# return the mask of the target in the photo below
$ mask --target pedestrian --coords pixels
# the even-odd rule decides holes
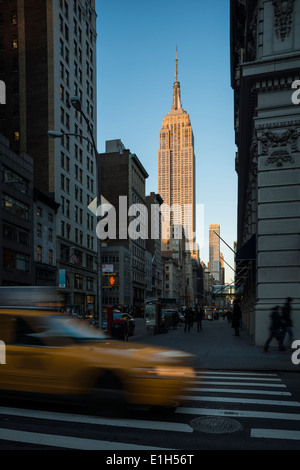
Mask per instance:
[[[282,311],[282,320],[284,329],[283,342],[284,344],[284,341],[286,333],[288,333],[290,342],[290,346],[293,342],[294,338],[294,333],[293,322],[291,316],[291,304],[293,300],[291,297],[288,297]]]
[[[232,320],[232,329],[233,327],[235,331],[234,336],[240,336],[239,331],[241,320],[241,309],[236,299],[234,302]]]
[[[185,315],[185,325],[184,332],[188,331],[189,333],[190,331],[192,320],[192,310],[189,308],[187,308]]]
[[[199,333],[200,329],[202,332],[202,324],[203,310],[201,306],[198,310],[197,308],[197,314],[196,318],[197,322],[197,330]]]
[[[274,338],[278,341],[279,345],[279,350],[285,350],[284,345],[283,347],[284,331],[282,321],[281,311],[281,307],[277,306],[273,308],[273,309],[270,316],[271,317],[270,332],[267,340],[264,346],[264,352],[268,352],[270,342]]]

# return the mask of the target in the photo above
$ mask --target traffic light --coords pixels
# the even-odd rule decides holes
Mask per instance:
[[[119,283],[120,279],[119,278],[119,274],[111,273],[113,274],[103,274],[102,277],[102,288],[112,288],[119,287]]]
[[[110,275],[109,278],[109,286],[112,287],[118,287],[119,285],[119,276],[117,275]]]

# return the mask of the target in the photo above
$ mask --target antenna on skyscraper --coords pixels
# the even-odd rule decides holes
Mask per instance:
[[[176,45],[176,63],[175,78],[176,83],[178,80],[178,49]]]

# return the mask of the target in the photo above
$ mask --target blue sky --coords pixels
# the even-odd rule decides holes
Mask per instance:
[[[197,204],[204,204],[204,242],[200,254],[201,261],[208,262],[208,227],[210,223],[220,223],[220,236],[232,247],[236,237],[237,178],[234,167],[235,153],[233,111],[233,93],[230,84],[229,0],[217,0],[210,2],[203,0],[150,0],[96,0],[97,24],[97,87],[98,115],[97,139],[99,152],[105,152],[105,140],[121,139],[125,146],[138,156],[149,174],[146,186],[146,193],[157,192],[157,162],[158,136],[163,117],[171,110],[175,65],[176,46],[178,51],[182,106],[190,115],[195,140]],[[225,261],[234,267],[233,252],[221,241],[221,248]],[[234,272],[226,265],[226,282],[233,282]]]

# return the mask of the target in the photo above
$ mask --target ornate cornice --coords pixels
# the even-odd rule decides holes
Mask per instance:
[[[291,31],[292,23],[293,4],[294,0],[273,0],[274,12],[274,24],[276,37],[284,41]]]

